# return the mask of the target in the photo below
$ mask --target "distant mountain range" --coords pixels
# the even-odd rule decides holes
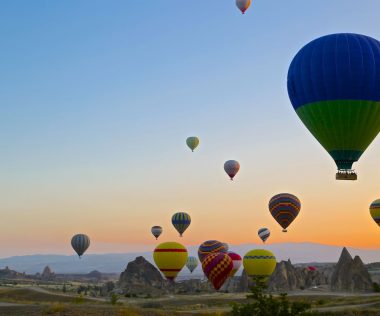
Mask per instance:
[[[148,261],[153,262],[151,253],[144,252],[136,253],[110,254],[94,254],[84,255],[81,260],[77,256],[57,255],[39,255],[17,256],[0,259],[0,268],[7,266],[12,269],[21,272],[32,274],[43,271],[44,267],[48,265],[55,273],[86,273],[95,270],[105,273],[120,273],[125,269],[127,264],[138,256],[144,256]],[[262,248],[270,250],[275,254],[278,261],[290,259],[294,263],[321,262],[337,262],[343,246],[331,246],[313,243],[275,243],[266,245],[249,244],[237,245],[229,245],[231,250],[243,255],[249,250],[257,248]],[[380,249],[360,249],[348,248],[349,252],[354,256],[358,254],[365,263],[380,262]],[[193,246],[188,248],[190,254],[196,256],[197,252],[197,247]],[[187,270],[184,268],[183,275],[187,275]],[[202,271],[198,265],[198,272]]]

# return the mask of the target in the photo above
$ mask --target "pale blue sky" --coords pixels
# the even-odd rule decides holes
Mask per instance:
[[[236,227],[257,220],[251,232],[235,241],[249,242],[261,222],[277,227],[268,216],[265,206],[270,196],[284,190],[300,194],[310,204],[322,194],[331,193],[325,203],[338,203],[341,199],[361,192],[360,201],[348,200],[350,206],[356,203],[363,209],[375,196],[380,174],[378,158],[380,143],[376,141],[357,165],[362,181],[344,192],[334,180],[335,164],[298,120],[287,97],[286,76],[291,59],[302,46],[316,37],[337,32],[361,33],[380,39],[379,16],[380,4],[379,0],[257,0],[243,17],[235,7],[234,0],[124,0],[4,1],[0,2],[0,191],[0,210],[3,220],[0,224],[0,247],[6,248],[5,254],[32,252],[71,252],[65,246],[68,238],[78,231],[89,232],[98,243],[122,244],[120,251],[136,244],[153,243],[146,230],[178,209],[189,210],[200,224],[189,242],[195,243],[208,238],[206,219],[218,216],[228,217],[229,209],[237,216]],[[226,186],[222,166],[226,159],[238,159],[243,166],[235,187]],[[194,156],[187,151],[184,140],[191,135],[199,135],[202,143]],[[229,221],[222,219],[213,234],[223,234],[234,241],[234,230],[225,232]],[[260,208],[264,215],[249,219],[249,212]],[[304,235],[306,241],[320,241],[319,234]],[[348,225],[337,238],[343,240],[352,227]],[[304,175],[313,168],[313,182]],[[316,216],[304,227],[309,231]],[[328,217],[321,225],[333,224]],[[26,235],[30,241],[30,245],[24,243]],[[295,239],[301,240],[301,231]]]

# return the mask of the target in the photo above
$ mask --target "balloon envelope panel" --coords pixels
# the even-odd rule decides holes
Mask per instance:
[[[236,253],[232,252],[228,252],[228,255],[231,259],[233,263],[233,269],[231,271],[230,276],[233,277],[240,268],[242,264],[242,259],[240,255]]]

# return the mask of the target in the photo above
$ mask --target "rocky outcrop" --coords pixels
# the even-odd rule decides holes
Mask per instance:
[[[41,279],[46,281],[50,281],[55,279],[55,275],[54,273],[49,266],[46,266],[43,271],[41,275]]]
[[[101,280],[103,276],[102,277],[102,273],[96,270],[92,271],[86,275],[87,278],[97,281]]]
[[[12,270],[7,266],[3,269],[0,269],[0,279],[18,279],[26,277],[25,273],[20,273],[16,271]]]
[[[337,264],[332,275],[330,284],[331,290],[336,291],[364,292],[369,292],[373,290],[373,286],[371,278],[369,273],[366,268],[361,259],[357,256],[353,259],[346,248],[344,248]]]
[[[128,294],[141,295],[149,293],[150,294],[158,294],[162,293],[165,287],[166,283],[158,270],[142,256],[139,256],[133,262],[129,262],[124,272],[121,273],[118,284],[118,288],[121,289],[124,294]]]
[[[337,264],[321,264],[315,267],[310,267],[305,264],[293,265],[290,260],[277,263],[275,271],[269,279],[268,283],[269,291],[278,292],[284,292],[307,289],[313,289],[317,288],[325,290],[330,288],[335,291],[372,291],[373,289],[371,278],[363,263],[359,257],[352,258],[345,247]],[[115,290],[119,293],[141,296],[157,296],[167,294],[187,294],[208,293],[215,291],[208,280],[193,279],[174,282],[170,282],[163,278],[160,272],[150,263],[142,257],[137,257],[135,260],[129,263],[126,269],[120,276],[119,281]],[[229,278],[220,290],[222,292],[238,293],[239,292],[248,292],[253,285],[253,281],[247,275],[243,269],[242,275]]]
[[[277,263],[276,268],[269,280],[269,289],[272,291],[288,291],[300,289],[302,287],[304,287],[305,281],[300,271],[291,264],[290,260],[286,261],[282,261]]]

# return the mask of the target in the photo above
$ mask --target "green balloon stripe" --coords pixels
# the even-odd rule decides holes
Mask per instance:
[[[339,163],[346,167],[358,160],[363,153],[380,131],[380,102],[360,100],[336,100],[334,101],[326,101],[307,104],[298,108],[296,112],[304,124],[319,142],[330,154],[337,163],[339,168]],[[350,168],[341,168],[345,170]]]

